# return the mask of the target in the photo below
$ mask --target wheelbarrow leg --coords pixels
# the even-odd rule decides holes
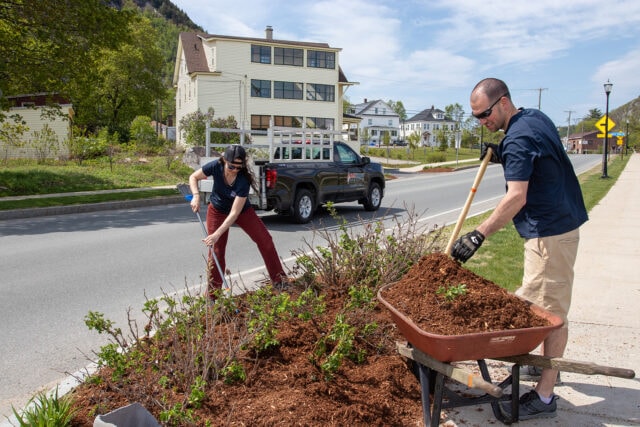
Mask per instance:
[[[438,372],[436,376],[435,383],[435,390],[433,402],[433,409],[431,413],[431,427],[438,427],[440,424],[440,417],[443,404],[443,399],[445,391],[445,388],[444,384],[445,380],[445,376]]]
[[[415,362],[417,366],[418,370],[418,374],[421,387],[421,399],[423,415],[423,422],[425,427],[429,426],[431,425],[430,404],[430,369],[423,365],[419,363]]]
[[[440,416],[442,408],[442,402],[445,389],[444,385],[445,377],[443,374],[439,373],[420,363],[416,362],[421,388],[421,399],[423,415],[423,422],[425,427],[438,427],[440,423]],[[430,392],[434,387],[433,407],[431,411],[431,403]],[[432,383],[432,380],[435,384],[435,388]]]
[[[516,364],[512,366],[511,375],[501,383],[499,387],[504,388],[511,384],[511,395],[509,402],[511,406],[511,411],[512,417],[510,418],[504,416],[500,406],[502,399],[493,399],[490,403],[495,417],[504,424],[509,425],[519,420],[519,390],[520,380],[519,376],[520,370],[520,366]],[[486,381],[490,381],[490,374],[486,364],[485,360],[478,360],[477,363],[482,376]]]

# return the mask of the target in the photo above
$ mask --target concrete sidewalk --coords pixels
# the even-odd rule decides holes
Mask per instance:
[[[640,217],[640,155],[633,154],[617,183],[589,214],[589,221],[581,227],[581,237],[576,264],[572,306],[569,315],[569,342],[564,357],[569,359],[634,370],[637,378],[623,379],[600,375],[587,375],[563,372],[561,376],[562,384],[555,388],[555,393],[559,396],[557,418],[523,421],[517,424],[532,426],[640,426],[640,381],[637,377],[640,370],[640,316],[637,309],[640,304],[640,270],[637,265],[640,258],[640,227],[637,222]],[[479,426],[500,424],[494,417],[489,404],[447,410],[446,426]],[[527,392],[535,383],[522,381],[520,393]]]

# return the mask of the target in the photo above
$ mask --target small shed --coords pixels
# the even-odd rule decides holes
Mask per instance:
[[[25,95],[7,96],[10,106],[9,110],[4,112],[5,116],[5,123],[15,123],[11,117],[17,117],[25,123],[26,129],[13,144],[8,144],[4,141],[0,141],[2,155],[7,158],[59,158],[68,156],[68,148],[67,143],[71,135],[71,120],[73,116],[73,107],[69,101],[55,94],[39,93]]]

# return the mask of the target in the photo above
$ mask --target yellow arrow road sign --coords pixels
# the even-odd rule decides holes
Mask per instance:
[[[602,136],[598,135],[596,136],[599,137],[604,137],[604,134],[609,131],[614,127],[615,127],[615,123],[610,117],[607,122],[607,117],[606,115],[600,118],[595,124],[595,125],[599,131],[600,130]],[[608,129],[604,128],[608,125]]]

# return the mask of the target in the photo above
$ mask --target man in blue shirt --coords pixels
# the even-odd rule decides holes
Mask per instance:
[[[525,239],[524,252],[524,275],[522,283],[516,294],[561,317],[564,321],[563,327],[552,332],[542,344],[542,354],[551,357],[562,357],[568,340],[568,323],[567,316],[570,304],[574,274],[573,269],[576,257],[579,238],[579,226],[588,219],[579,183],[553,122],[544,113],[534,109],[517,109],[512,102],[508,88],[502,80],[488,78],[479,82],[472,91],[470,98],[471,113],[491,132],[504,131],[505,135],[500,144],[486,144],[481,159],[486,154],[486,146],[492,147],[491,162],[502,163],[507,184],[506,194],[489,217],[473,231],[459,238],[454,244],[451,256],[465,263],[482,244],[485,239],[512,221],[519,234]],[[519,419],[555,417],[557,396],[553,394],[558,370],[543,369],[535,389],[520,398]],[[510,417],[510,406],[503,405],[502,410]]]

